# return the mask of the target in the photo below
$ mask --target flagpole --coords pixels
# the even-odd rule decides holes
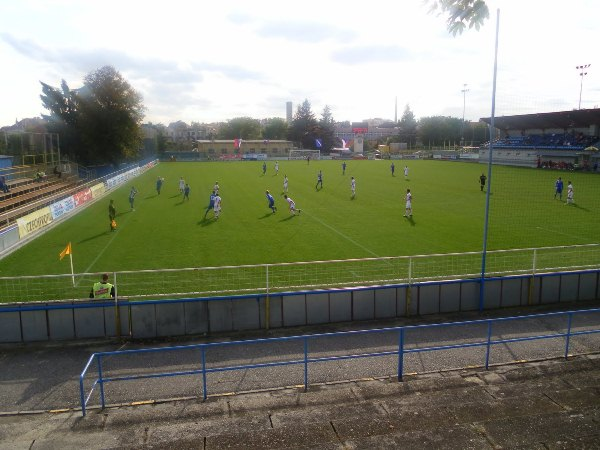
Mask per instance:
[[[73,287],[75,287],[74,269],[73,266],[72,252],[73,251],[69,252],[70,262],[72,278]]]

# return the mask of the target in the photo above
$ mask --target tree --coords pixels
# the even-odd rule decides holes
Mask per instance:
[[[298,106],[297,111],[288,130],[288,139],[299,144],[301,148],[312,149],[316,149],[316,140],[319,136],[319,125],[312,112],[310,102],[306,99],[302,104]]]
[[[461,128],[462,120],[459,118],[440,116],[434,116],[420,119],[417,133],[420,141],[425,145],[439,146],[444,144],[444,142],[459,143],[461,136]]]
[[[322,150],[329,151],[336,146],[335,129],[335,122],[332,115],[330,106],[326,105],[323,110],[321,119],[319,122],[319,136],[322,142]]]
[[[463,33],[467,24],[470,29],[474,27],[477,31],[489,17],[489,10],[484,0],[425,0],[431,5],[429,13],[447,14],[447,31],[455,36]]]
[[[412,146],[416,143],[417,126],[417,122],[415,118],[414,113],[410,110],[410,106],[407,104],[401,119],[398,125],[399,127],[399,136],[400,142],[405,142]]]
[[[280,118],[270,118],[272,119],[267,119],[263,129],[262,135],[264,139],[278,140],[287,139],[288,125],[286,121]]]
[[[137,157],[142,141],[141,125],[144,109],[141,97],[116,69],[110,66],[105,66],[85,76],[83,88],[71,90],[63,79],[60,90],[43,83],[41,99],[44,107],[50,111],[50,115],[45,117],[48,122],[49,131],[61,134],[61,150],[82,164],[96,164],[109,163],[116,165],[124,160]]]
[[[240,138],[244,140],[251,140],[260,139],[261,137],[262,128],[260,123],[257,119],[253,119],[249,117],[238,117],[230,120],[219,127],[218,134],[218,139],[233,139]]]

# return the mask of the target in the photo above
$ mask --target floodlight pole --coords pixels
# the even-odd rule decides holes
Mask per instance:
[[[585,65],[580,65],[576,66],[576,69],[581,72],[579,73],[580,77],[580,88],[579,105],[578,109],[581,109],[581,105],[582,91],[583,78],[587,75],[587,71],[586,71],[591,65],[592,64],[587,64]]]
[[[484,309],[485,287],[486,259],[488,231],[490,195],[492,183],[492,155],[493,139],[495,124],[495,102],[496,92],[497,70],[498,44],[500,9],[497,9],[496,37],[495,40],[495,52],[493,76],[492,106],[490,122],[490,136],[488,154],[488,174],[487,178],[488,184],[486,195],[485,215],[483,241],[481,270],[480,287],[479,310],[481,313]]]
[[[462,90],[461,91],[463,94],[463,112],[462,116],[461,133],[461,145],[465,146],[464,145],[464,129],[465,119],[466,99],[466,92],[470,91],[467,88],[467,84],[465,83]]]

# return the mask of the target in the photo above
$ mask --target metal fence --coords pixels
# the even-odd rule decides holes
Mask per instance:
[[[208,376],[218,376],[211,388],[215,392],[218,385],[231,383],[226,374],[241,371],[243,379],[250,378],[254,372],[263,389],[285,388],[285,376],[280,376],[285,367],[296,367],[294,380],[301,380],[301,385],[292,381],[294,387],[302,386],[306,391],[311,384],[320,383],[317,367],[334,361],[341,366],[349,361],[367,358],[387,359],[389,364],[382,370],[378,370],[374,362],[359,370],[346,366],[342,371],[342,378],[328,381],[337,381],[369,376],[394,376],[401,382],[406,371],[406,358],[412,355],[441,352],[449,353],[454,365],[456,360],[452,352],[461,349],[481,349],[480,354],[472,355],[470,361],[452,369],[477,366],[489,368],[492,358],[492,350],[501,345],[505,349],[502,363],[524,361],[519,351],[509,346],[524,342],[543,341],[545,345],[537,346],[533,354],[543,348],[545,356],[567,358],[574,347],[573,338],[600,333],[600,308],[592,309],[448,323],[432,324],[252,340],[93,353],[87,362],[79,378],[81,408],[83,416],[97,387],[101,408],[106,406],[106,384],[126,381],[156,379],[168,377],[190,377],[192,389],[205,400],[210,394]],[[161,392],[174,388],[171,394],[179,397],[182,383],[162,384],[159,388]],[[438,354],[430,369],[439,370],[444,358]],[[136,366],[134,357],[156,357],[155,362],[146,361]],[[119,367],[106,371],[106,364],[122,361]],[[262,376],[265,369],[275,369],[273,376]],[[360,338],[370,336],[369,344],[360,344]],[[96,369],[95,379],[88,379],[94,365]],[[600,347],[595,340],[590,346],[597,351]],[[446,329],[455,329],[450,338],[447,334]],[[165,367],[162,372],[152,372],[157,367]],[[527,325],[519,327],[515,324],[528,321]],[[184,357],[177,363],[176,353]],[[544,322],[533,325],[540,318]]]
[[[141,299],[202,297],[227,295],[262,294],[318,289],[327,289],[423,282],[430,281],[480,278],[482,252],[456,253],[288,263],[132,271],[121,271],[112,273],[112,282],[116,287],[117,298],[134,300]],[[487,251],[486,276],[520,275],[600,268],[600,244]],[[92,284],[100,278],[100,273],[73,274],[11,277],[0,277],[1,302],[20,302],[86,299]]]

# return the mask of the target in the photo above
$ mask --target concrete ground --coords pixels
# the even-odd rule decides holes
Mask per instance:
[[[121,344],[111,342],[0,347],[0,449],[218,449],[222,448],[369,449],[377,448],[542,449],[600,448],[600,335],[591,335],[577,343],[581,355],[565,359],[538,354],[540,346],[557,355],[550,342],[538,341],[530,362],[515,364],[500,363],[485,369],[419,371],[420,375],[405,375],[402,383],[393,378],[366,378],[352,381],[312,384],[306,393],[301,386],[267,390],[254,389],[244,393],[213,395],[203,402],[197,394],[189,396],[185,383],[178,378],[161,378],[150,388],[145,385],[121,384],[109,389],[125,402],[103,409],[92,407],[82,418],[78,394],[78,376],[91,352],[114,349]],[[554,331],[555,323],[519,321],[519,326],[529,330],[534,326]],[[137,398],[164,398],[164,393],[189,397],[134,403]],[[442,361],[446,356],[431,353],[427,357]],[[366,365],[377,365],[369,359],[362,359]],[[242,372],[240,376],[251,379],[250,373]]]
[[[162,449],[246,449],[250,448],[341,449],[405,448],[496,449],[500,448],[545,449],[600,448],[600,353],[572,358],[494,367],[489,370],[461,370],[406,377],[402,383],[391,380],[364,380],[312,387],[306,393],[299,389],[285,389],[210,398],[204,402],[194,399],[90,410],[84,419],[78,410],[0,415],[0,449]]]

